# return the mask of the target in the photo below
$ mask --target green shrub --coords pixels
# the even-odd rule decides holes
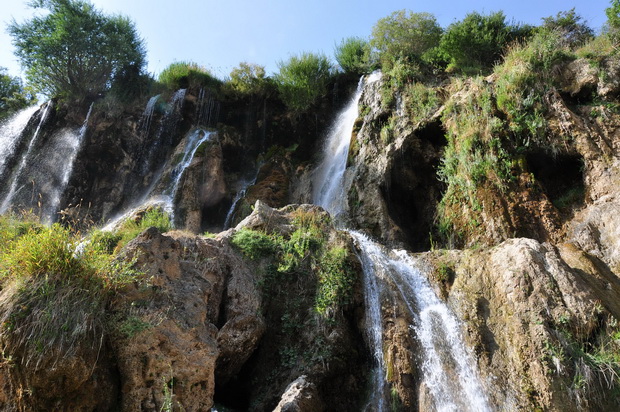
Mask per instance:
[[[102,231],[96,230],[91,233],[90,242],[106,251],[118,251],[145,230],[151,227],[155,227],[162,233],[172,230],[173,226],[167,213],[158,207],[152,207],[147,210],[141,215],[134,218],[123,221],[118,228],[112,231]]]
[[[504,135],[504,123],[497,115],[492,87],[479,77],[470,80],[467,84],[462,80],[454,79],[450,91],[451,99],[446,103],[442,118],[446,131],[447,143],[437,175],[446,185],[446,189],[438,207],[438,226],[445,232],[454,229],[458,232],[464,231],[472,233],[480,226],[482,203],[480,196],[480,190],[487,187],[503,191],[511,177],[512,160]],[[458,89],[461,93],[455,94]]]
[[[449,63],[448,70],[471,74],[477,74],[491,69],[495,64],[501,60],[504,48],[511,42],[520,38],[527,37],[532,28],[525,26],[511,25],[506,22],[505,15],[501,12],[493,13],[487,16],[472,11],[463,20],[451,24],[441,38],[439,49]]]
[[[335,50],[335,56],[336,60],[345,73],[352,73],[358,75],[366,74],[373,70],[370,60],[370,45],[368,41],[357,37],[350,37],[342,40]]]
[[[324,316],[328,316],[330,310],[334,310],[339,307],[350,303],[352,299],[354,286],[356,279],[356,274],[348,259],[348,253],[347,249],[335,246],[328,249],[323,255],[318,263],[319,267],[318,282],[318,288],[315,300],[315,310],[320,314]]]
[[[439,109],[440,101],[435,89],[418,82],[406,85],[403,94],[405,101],[407,111],[412,122],[415,124],[428,119],[432,115]]]
[[[250,94],[259,95],[264,94],[267,92],[269,85],[269,81],[266,75],[264,67],[259,65],[242,62],[238,67],[233,69],[230,74],[230,78],[227,84],[233,91],[242,94]]]
[[[325,96],[327,92],[327,86],[331,79],[333,71],[331,62],[324,54],[303,53],[298,56],[293,56],[286,62],[282,61],[278,63],[279,70],[274,79],[281,97],[288,108],[294,112],[302,112],[310,108],[321,97]]]
[[[17,77],[12,77],[7,74],[6,68],[0,67],[0,121],[11,114],[32,104],[36,101],[36,96],[28,89],[23,87],[21,79]]]
[[[400,10],[378,21],[373,28],[370,43],[380,62],[384,72],[390,70],[396,61],[410,63],[421,60],[423,55],[439,45],[442,30],[433,15],[428,13],[415,13],[405,10]]]
[[[582,19],[575,11],[575,8],[570,9],[572,10],[559,12],[554,16],[543,18],[543,25],[537,29],[544,32],[556,32],[560,38],[562,46],[572,48],[582,45],[594,38],[594,31]]]
[[[245,228],[243,228],[234,234],[231,240],[232,244],[236,247],[247,257],[251,259],[256,259],[270,255],[276,251],[276,244],[270,236],[262,232],[257,231]]]
[[[509,122],[509,126],[516,140],[518,146],[528,147],[532,141],[540,143],[547,133],[545,116],[546,108],[544,97],[555,85],[556,81],[552,76],[553,68],[560,63],[575,57],[567,48],[561,46],[563,41],[558,32],[538,32],[528,43],[521,45],[514,45],[507,54],[503,63],[495,68],[497,79],[496,83],[497,105],[499,109],[506,113]],[[543,143],[551,150],[562,142],[548,141]]]
[[[607,28],[607,34],[616,46],[620,41],[620,0],[611,0],[610,7],[605,10],[606,15],[608,19],[606,24]]]
[[[183,88],[189,88],[208,87],[213,88],[219,86],[222,82],[218,79],[207,69],[192,62],[176,62],[171,64],[159,74],[158,81],[169,90],[177,90]]]

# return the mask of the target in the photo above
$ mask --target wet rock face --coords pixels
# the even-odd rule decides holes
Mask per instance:
[[[351,225],[361,228],[388,243],[404,245],[415,251],[427,250],[430,246],[429,235],[433,227],[437,207],[444,185],[438,180],[437,169],[443,148],[446,142],[441,124],[436,118],[423,125],[413,125],[405,115],[397,116],[393,131],[393,141],[388,141],[381,137],[381,127],[387,122],[391,112],[381,105],[381,81],[367,85],[360,101],[360,107],[364,108],[363,122],[353,140],[350,156],[353,165],[347,172],[348,178],[352,183],[348,196]]]
[[[586,401],[593,408],[613,408],[616,400],[604,386],[604,371],[593,366],[584,367],[582,363],[589,352],[598,350],[586,343],[606,339],[606,325],[617,323],[618,306],[611,290],[618,291],[618,279],[612,280],[603,267],[591,264],[574,246],[566,245],[559,249],[530,239],[512,239],[486,251],[453,251],[429,255],[434,258],[447,259],[456,274],[448,293],[448,303],[465,324],[466,335],[478,358],[479,366],[493,405],[509,405],[509,410],[542,408],[546,410],[579,410]],[[588,372],[588,384],[583,387],[574,385],[574,377]],[[606,279],[609,285],[610,293],[600,294],[601,285]],[[580,345],[586,354],[574,350]]]

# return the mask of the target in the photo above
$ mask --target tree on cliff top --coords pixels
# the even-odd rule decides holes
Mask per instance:
[[[319,98],[324,96],[327,92],[327,86],[333,74],[333,68],[329,59],[324,54],[303,53],[298,56],[291,56],[287,62],[282,61],[278,63],[279,71],[274,78],[282,100],[288,108],[298,113],[305,111],[313,105]]]
[[[438,46],[443,31],[433,15],[428,13],[415,13],[401,9],[378,21],[373,28],[370,44],[377,53],[383,69],[390,68],[398,59],[407,61],[424,59],[424,54]]]
[[[80,0],[33,0],[28,4],[34,8],[46,9],[50,12],[20,24],[13,20],[8,27],[16,50],[16,54],[25,69],[28,81],[36,90],[51,96],[61,96],[74,99],[81,99],[90,95],[94,95],[109,89],[116,78],[129,71],[143,71],[146,53],[143,41],[138,35],[133,23],[126,17],[105,15],[88,2]]]

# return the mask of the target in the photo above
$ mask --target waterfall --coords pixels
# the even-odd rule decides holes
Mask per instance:
[[[131,216],[136,210],[147,207],[161,207],[168,213],[172,222],[174,222],[175,208],[174,201],[183,176],[186,170],[191,164],[200,146],[211,139],[215,133],[200,128],[196,128],[185,137],[185,143],[182,154],[177,164],[171,167],[168,177],[168,181],[162,188],[160,184],[162,174],[152,186],[159,187],[155,193],[151,190],[138,201],[136,206],[131,207],[127,210],[109,221],[101,230],[108,231],[114,230],[120,222]]]
[[[386,400],[388,396],[382,338],[383,330],[381,307],[381,294],[388,293],[384,288],[389,284],[399,294],[409,311],[414,323],[410,325],[422,347],[420,366],[423,382],[437,411],[491,411],[476,371],[476,364],[473,356],[466,348],[461,335],[461,325],[445,304],[436,295],[427,280],[422,274],[415,259],[402,250],[389,252],[360,233],[348,230],[357,243],[364,275],[367,339],[372,352],[375,365],[372,382],[373,388],[366,410],[382,411],[387,409]],[[344,179],[350,142],[354,124],[358,116],[358,105],[364,83],[370,83],[380,79],[381,73],[374,73],[364,81],[360,80],[355,94],[349,103],[339,115],[330,130],[324,149],[324,154],[314,173],[313,182],[313,201],[327,210],[335,218],[346,213],[345,209],[347,190]]]
[[[80,129],[76,132],[70,132],[64,133],[65,146],[64,157],[64,162],[59,183],[50,189],[50,201],[43,215],[44,219],[48,222],[53,221],[60,205],[61,200],[73,171],[74,164],[83,142],[88,126],[89,119],[93,108],[93,103],[91,103],[86,117]]]
[[[47,119],[49,113],[49,109],[52,105],[51,101],[45,104],[38,124],[33,135],[28,144],[26,151],[22,156],[15,172],[12,177],[9,189],[0,207],[0,214],[4,214],[11,205],[16,192],[18,190],[17,186],[20,178],[24,172],[24,170],[30,159],[32,149],[35,145],[40,134],[41,128]]]
[[[181,160],[177,165],[173,167],[170,173],[170,177],[171,181],[168,187],[164,190],[163,194],[169,196],[172,202],[174,200],[179,184],[184,173],[191,163],[200,145],[210,139],[214,133],[213,132],[209,132],[201,128],[197,128],[188,135]]]
[[[372,390],[370,399],[365,409],[379,412],[385,410],[385,403],[387,387],[385,373],[385,364],[382,341],[383,332],[379,285],[377,281],[377,268],[383,268],[388,266],[384,255],[378,245],[369,240],[366,236],[358,232],[350,230],[349,232],[357,242],[361,252],[359,256],[362,265],[364,277],[364,296],[366,308],[365,315],[365,324],[367,336],[372,351],[375,364],[372,376]]]
[[[218,122],[220,107],[220,103],[214,99],[211,93],[203,88],[201,88],[198,96],[196,105],[195,122],[196,125],[200,125],[206,127],[213,127]]]
[[[161,120],[160,126],[153,142],[145,135],[145,140],[143,144],[144,162],[143,160],[141,171],[143,175],[147,175],[152,172],[153,167],[159,164],[163,164],[164,159],[162,159],[159,150],[162,146],[165,147],[171,145],[173,136],[177,126],[182,117],[181,113],[185,99],[187,89],[179,89],[173,95]],[[150,103],[155,98],[151,98],[148,103]],[[152,103],[154,108],[156,103]],[[147,110],[149,105],[147,102]]]
[[[258,176],[258,171],[260,170],[260,166],[259,166],[255,175],[252,179],[244,180],[240,182],[241,189],[237,191],[236,195],[227,213],[224,224],[224,229],[229,229],[232,223],[238,203],[244,198],[247,192],[248,188],[256,183]]]
[[[414,320],[414,324],[410,326],[414,331],[422,347],[421,362],[423,382],[428,389],[436,411],[467,411],[478,412],[491,411],[476,372],[474,357],[466,348],[462,339],[460,323],[445,304],[437,297],[426,278],[422,274],[416,261],[403,250],[393,250],[389,253],[360,233],[349,230],[359,247],[364,275],[367,311],[366,318],[368,333],[377,367],[384,368],[383,352],[381,339],[382,331],[381,307],[380,302],[381,287],[376,279],[389,280],[396,288]],[[370,406],[372,410],[382,410],[386,391],[386,387],[383,368],[380,373],[375,373],[374,388]]]
[[[439,299],[431,287],[426,277],[423,276],[416,261],[403,250],[393,251],[395,257],[390,260],[393,270],[393,279],[415,321],[413,328],[423,348],[422,369],[424,380],[438,411],[469,411],[476,412],[491,411],[483,391],[481,383],[476,371],[474,357],[467,349],[462,338],[460,323],[444,302]]]
[[[14,154],[19,144],[20,138],[29,121],[39,107],[37,106],[32,106],[20,111],[4,121],[0,126],[0,177],[3,174],[7,163]]]
[[[139,129],[143,136],[148,136],[150,129],[151,124],[156,105],[159,100],[160,95],[157,95],[150,98],[140,119],[139,124]]]
[[[346,197],[347,191],[344,187],[344,177],[349,149],[353,131],[354,124],[359,114],[358,106],[364,84],[375,82],[380,79],[380,72],[376,72],[366,78],[360,78],[355,94],[337,117],[330,129],[323,150],[323,157],[314,172],[313,183],[313,203],[326,209],[332,216],[336,217],[345,213]]]

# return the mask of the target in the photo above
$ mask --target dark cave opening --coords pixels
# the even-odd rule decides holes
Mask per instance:
[[[528,166],[535,179],[539,182],[548,198],[553,203],[555,207],[561,211],[568,210],[583,204],[585,197],[585,188],[583,172],[584,170],[584,162],[582,157],[577,154],[562,154],[554,156],[546,153],[533,153],[526,156]]]
[[[446,144],[445,134],[440,121],[434,121],[416,131],[416,136],[412,139],[411,143],[394,156],[385,184],[381,188],[391,220],[399,227],[403,240],[412,251],[424,251],[430,249],[431,237],[433,231],[437,205],[440,200],[445,185],[437,178],[437,169],[440,163],[441,155]]]

